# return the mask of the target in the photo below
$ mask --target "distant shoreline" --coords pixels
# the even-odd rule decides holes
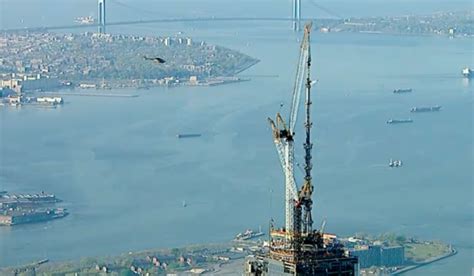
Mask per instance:
[[[228,266],[234,269],[241,266],[240,262],[247,256],[260,251],[255,248],[261,248],[261,244],[262,240],[254,241],[248,241],[232,242],[224,243],[198,244],[190,245],[177,248],[159,248],[142,250],[133,252],[124,253],[115,256],[89,257],[79,259],[60,261],[53,261],[46,259],[15,267],[4,267],[0,268],[0,273],[24,272],[33,269],[39,273],[70,273],[79,272],[90,273],[96,271],[98,266],[101,268],[105,267],[109,270],[116,272],[125,271],[130,269],[130,265],[123,265],[126,264],[141,263],[143,268],[147,267],[151,265],[148,269],[152,269],[153,265],[145,263],[154,257],[158,258],[161,262],[165,262],[172,268],[164,270],[168,273],[189,271],[193,268],[198,269],[203,269],[208,272],[217,272],[223,266]],[[457,250],[450,245],[450,251],[444,254],[427,259],[423,261],[410,264],[398,270],[391,270],[391,275],[399,275],[453,256],[457,254]],[[185,258],[198,259],[202,260],[192,265],[183,264],[179,265],[180,256],[188,256]]]
[[[436,257],[434,257],[425,261],[418,263],[414,264],[416,265],[409,266],[392,273],[392,275],[398,275],[403,274],[409,271],[411,271],[424,266],[431,264],[436,262],[453,256],[457,254],[457,250],[454,248],[452,248],[451,251],[443,255]]]
[[[414,14],[383,16],[368,16],[356,17],[358,16],[343,17],[335,15],[331,18],[302,18],[300,22],[309,21],[313,21],[315,27],[323,32],[372,32],[389,34],[426,35],[451,35],[473,37],[474,31],[471,27],[471,22],[474,15],[474,9],[461,11],[454,11],[432,12],[428,14]],[[183,22],[197,22],[202,21],[219,23],[227,21],[231,22],[262,21],[272,22],[277,21],[283,22],[292,20],[291,18],[281,17],[197,17],[193,18],[168,18],[132,21],[111,22],[107,24],[110,26],[156,23]],[[78,24],[74,25],[52,26],[1,29],[0,31],[6,33],[39,32],[58,30],[93,28],[98,26],[97,24],[81,25]]]

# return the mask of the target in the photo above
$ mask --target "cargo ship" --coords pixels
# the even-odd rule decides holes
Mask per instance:
[[[56,203],[61,201],[53,194],[51,194],[43,192],[36,194],[11,194],[6,191],[0,191],[0,201],[3,200],[27,200],[35,202],[41,202]]]
[[[467,67],[463,69],[462,72],[463,77],[470,79],[474,77],[474,71],[472,70],[468,67]]]
[[[264,234],[259,228],[259,231],[257,232],[250,229],[247,229],[246,231],[242,233],[238,233],[235,238],[234,240],[237,241],[249,240],[260,236],[263,236]]]
[[[441,107],[442,106],[436,105],[438,106],[428,107],[414,107],[409,111],[414,113],[417,112],[433,112],[440,111]]]
[[[199,137],[202,135],[200,134],[177,134],[176,137],[179,138],[192,138]]]
[[[393,90],[393,93],[397,94],[404,93],[411,93],[412,91],[412,89],[410,88],[408,89],[397,89]]]
[[[5,208],[30,207],[43,206],[57,203],[62,201],[53,194],[49,194],[44,192],[37,194],[11,194],[6,191],[0,191],[0,209]]]
[[[394,124],[407,123],[411,123],[414,121],[411,119],[391,119],[386,122],[388,124]]]
[[[46,221],[55,219],[62,218],[68,215],[67,209],[59,208],[52,209],[11,209],[5,210],[0,213],[0,226],[11,226],[21,224],[32,223]]]

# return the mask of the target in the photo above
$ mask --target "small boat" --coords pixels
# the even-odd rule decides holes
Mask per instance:
[[[411,93],[412,91],[412,89],[410,88],[406,89],[397,89],[393,90],[393,93],[397,94],[404,93]]]
[[[462,72],[463,77],[466,78],[470,79],[474,77],[474,70],[473,70],[468,67],[467,67],[463,69]]]
[[[389,163],[389,167],[401,167],[403,164],[401,160],[396,160],[390,159]]]
[[[414,121],[411,119],[391,119],[386,122],[388,124],[392,124],[407,123],[411,123]]]
[[[418,112],[433,112],[440,111],[441,107],[442,106],[436,105],[438,106],[426,107],[414,107],[409,111],[413,113]]]
[[[200,134],[177,134],[176,137],[179,138],[192,138],[199,137],[202,135]]]
[[[91,16],[87,16],[85,17],[77,17],[75,20],[75,22],[80,24],[83,25],[89,25],[94,23],[95,21],[95,19]]]
[[[248,240],[261,236],[265,235],[264,234],[261,230],[260,226],[258,232],[250,229],[248,229],[244,232],[243,233],[239,233],[236,235],[234,240],[239,241]]]

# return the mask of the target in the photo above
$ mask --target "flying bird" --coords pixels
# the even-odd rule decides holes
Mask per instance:
[[[161,64],[166,62],[165,60],[159,57],[149,57],[146,56],[142,57],[146,60],[156,61],[154,62]]]

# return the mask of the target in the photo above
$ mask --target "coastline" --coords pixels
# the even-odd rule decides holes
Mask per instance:
[[[46,259],[15,267],[0,267],[0,273],[18,272],[27,271],[33,268],[39,272],[44,273],[54,272],[66,268],[72,271],[87,271],[97,264],[117,268],[118,263],[128,260],[132,263],[136,261],[155,256],[161,259],[181,255],[191,256],[193,258],[199,256],[206,256],[207,260],[193,267],[205,270],[207,273],[218,272],[222,269],[230,272],[241,267],[243,259],[250,254],[254,254],[254,247],[258,246],[258,242],[252,241],[247,242],[233,243],[234,242],[224,243],[198,244],[193,244],[178,248],[157,248],[126,252],[115,256],[107,256],[87,257],[75,260],[57,261]],[[452,246],[450,252],[405,267],[399,270],[393,272],[389,275],[399,275],[453,256],[459,253]]]
[[[436,262],[453,256],[457,254],[457,251],[454,247],[453,249],[452,247],[451,252],[449,252],[440,256],[434,257],[425,261],[421,262],[415,264],[404,268],[394,272],[390,275],[400,275],[405,273],[427,265],[431,264]]]

